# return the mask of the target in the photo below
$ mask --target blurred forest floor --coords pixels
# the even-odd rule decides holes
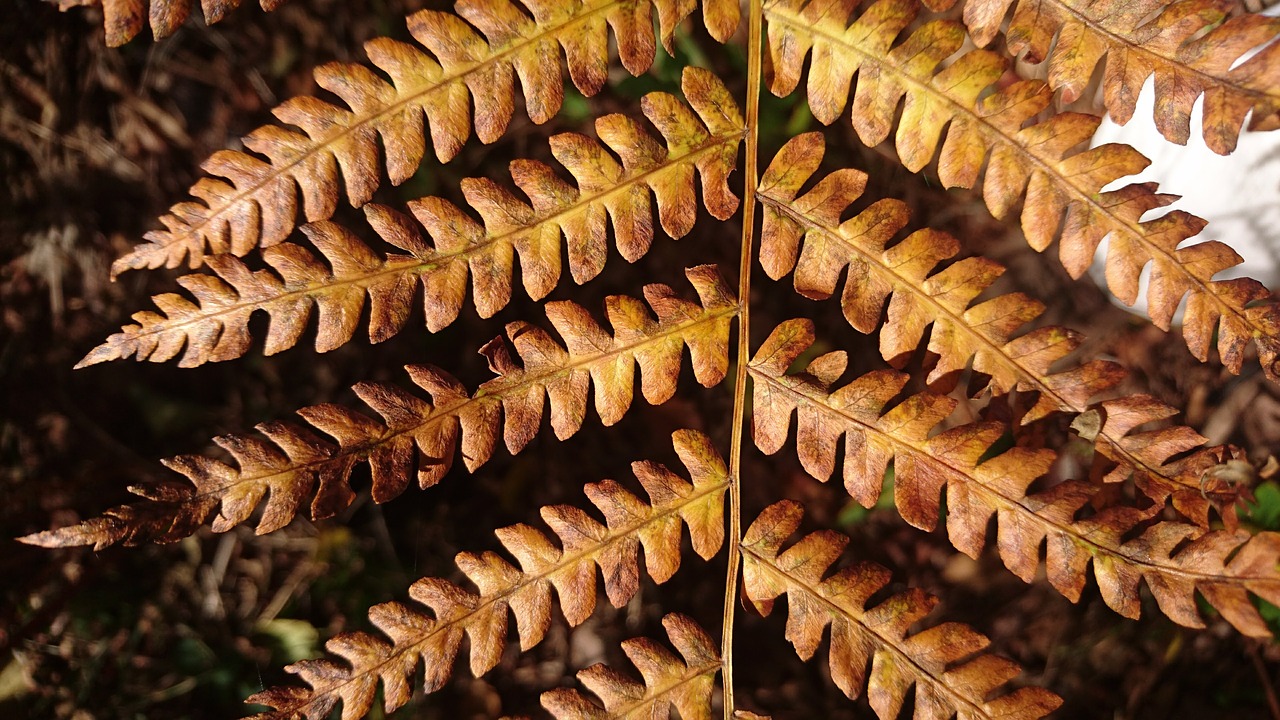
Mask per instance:
[[[266,360],[257,348],[242,360],[190,370],[123,362],[72,372],[74,363],[156,294],[172,290],[175,272],[131,273],[111,284],[106,269],[196,180],[199,161],[270,119],[269,109],[290,96],[315,92],[309,69],[326,61],[362,59],[360,42],[376,35],[406,36],[402,16],[425,5],[413,0],[294,0],[268,16],[250,2],[216,27],[194,21],[164,43],[141,38],[118,50],[103,47],[99,12],[87,7],[64,13],[38,0],[10,0],[0,12],[0,493],[0,537],[10,538],[78,521],[129,500],[127,485],[172,478],[157,459],[211,449],[210,439],[321,401],[351,402],[350,384],[362,380],[404,382],[401,364],[425,360],[457,372],[468,385],[488,377],[476,349],[511,319],[542,317],[523,296],[489,322],[465,311],[461,322],[434,337],[413,327],[377,347],[361,339],[321,357],[302,347]],[[618,431],[600,432],[597,422],[564,444],[544,433],[523,454],[497,459],[472,478],[458,468],[439,486],[378,507],[365,495],[341,517],[258,537],[246,526],[219,536],[206,531],[175,545],[50,552],[0,538],[0,718],[237,718],[243,696],[289,680],[281,666],[319,653],[325,639],[344,629],[369,629],[362,612],[372,603],[403,598],[409,582],[425,574],[460,579],[451,559],[458,550],[495,549],[492,528],[536,520],[537,505],[583,502],[581,484],[603,477],[630,479],[618,459],[654,458],[676,466],[668,431],[698,425],[726,447],[730,387],[704,392],[686,376],[678,399],[660,408],[637,407]],[[743,475],[773,485],[745,484],[748,516],[781,495],[806,501],[810,527],[836,527],[853,536],[852,553],[890,565],[896,578],[942,596],[944,618],[968,622],[993,638],[993,647],[1028,667],[1026,677],[1068,698],[1060,717],[1100,717],[1106,708],[1121,708],[1117,718],[1268,718],[1266,690],[1277,682],[1280,647],[1242,638],[1217,617],[1200,633],[1170,623],[1148,602],[1141,622],[1125,622],[1103,606],[1093,582],[1075,606],[1043,584],[1026,588],[989,553],[976,563],[954,552],[942,534],[911,530],[892,513],[851,507],[838,484],[815,484],[785,452],[769,459],[750,450]],[[910,202],[914,225],[949,230],[1011,269],[1003,284],[1057,301],[1046,318],[1087,332],[1091,351],[1115,355],[1134,369],[1133,383],[1188,411],[1184,421],[1212,438],[1268,452],[1280,446],[1280,393],[1252,368],[1240,379],[1194,362],[1180,342],[1110,304],[1098,289],[1027,253],[1016,232],[990,220],[972,193],[946,192],[857,144],[845,127],[847,149],[831,158],[872,172],[874,193]],[[657,634],[663,612],[685,611],[715,631],[724,558],[700,572],[684,572],[659,589],[647,580],[635,602],[617,611],[606,605],[573,634],[557,619],[547,642],[476,680],[462,669],[444,691],[412,703],[395,717],[456,718],[538,713],[537,697],[637,634]],[[589,132],[589,117],[629,108],[648,89],[675,87],[681,62],[697,61],[733,78],[742,58],[694,36],[681,36],[679,60],[662,59],[649,77],[626,81],[589,100],[570,93],[564,112],[545,127],[533,127],[519,108],[507,137],[487,147],[472,140],[459,158],[443,168],[429,159],[415,179],[378,197],[391,204],[429,193],[458,200],[457,180],[471,175],[506,180],[506,163],[516,157],[549,158],[544,138],[564,129]],[[866,702],[850,703],[826,680],[822,662],[800,663],[782,639],[783,614],[740,620],[737,673],[743,705],[786,717],[871,718]],[[680,270],[690,259],[736,268],[736,246],[725,247],[726,230],[704,221],[678,247],[658,238],[654,252],[632,267],[613,256],[600,282],[579,289],[566,280],[554,295],[598,309],[602,298],[658,279],[686,292]],[[761,155],[768,158],[786,136],[808,128],[809,117],[793,100],[767,102]],[[817,313],[820,327],[846,329],[833,303],[815,304],[773,291],[761,322]],[[1280,530],[1280,490],[1267,482],[1249,523]],[[855,370],[879,365],[872,350],[854,356]],[[360,214],[345,207],[341,216],[360,228]],[[840,341],[875,345],[849,331]]]

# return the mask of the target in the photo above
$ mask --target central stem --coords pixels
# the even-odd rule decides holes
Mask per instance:
[[[749,324],[750,293],[756,201],[755,194],[758,178],[758,118],[761,77],[762,11],[761,0],[751,0],[749,7],[749,30],[745,111],[746,124],[742,228],[741,234],[738,297],[738,334],[733,412],[731,426],[728,487],[729,548],[724,597],[721,656],[722,660],[723,706],[725,720],[731,720],[735,710],[733,687],[733,651],[734,625],[741,554],[741,491],[740,484],[741,460],[748,381],[747,362],[750,351]]]

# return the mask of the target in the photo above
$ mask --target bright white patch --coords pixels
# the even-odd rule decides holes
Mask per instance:
[[[1144,172],[1107,185],[1108,190],[1137,182],[1158,181],[1158,192],[1183,196],[1170,207],[1150,212],[1143,220],[1158,216],[1172,209],[1181,209],[1208,220],[1209,224],[1197,238],[1183,242],[1183,246],[1214,238],[1232,247],[1244,260],[1243,264],[1218,274],[1215,279],[1244,276],[1253,277],[1273,289],[1280,283],[1280,131],[1264,133],[1242,132],[1236,151],[1230,156],[1218,156],[1205,146],[1202,135],[1202,98],[1197,100],[1192,114],[1190,139],[1186,147],[1172,144],[1163,138],[1154,124],[1154,81],[1149,78],[1142,90],[1132,119],[1123,127],[1105,118],[1093,138],[1092,147],[1114,142],[1131,145],[1153,162]],[[1104,239],[1089,273],[1104,287],[1103,264],[1107,243]],[[1136,311],[1145,313],[1148,269],[1144,270]],[[1267,14],[1280,12],[1278,5]]]

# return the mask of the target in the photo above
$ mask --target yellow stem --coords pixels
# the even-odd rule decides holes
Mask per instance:
[[[746,123],[742,231],[741,235],[738,298],[739,306],[734,405],[731,427],[728,500],[729,534],[728,568],[726,573],[721,647],[724,718],[730,720],[735,712],[733,687],[733,642],[741,550],[741,499],[740,476],[748,375],[747,360],[750,351],[749,326],[750,289],[753,260],[754,220],[756,203],[755,194],[758,178],[758,111],[761,79],[762,9],[761,0],[752,0],[749,4],[749,36],[745,111]]]

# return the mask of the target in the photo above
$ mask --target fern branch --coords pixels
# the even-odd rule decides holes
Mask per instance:
[[[662,619],[673,646],[679,651],[681,658],[677,658],[660,645],[645,638],[638,638],[622,642],[623,650],[642,675],[643,682],[638,682],[599,663],[578,673],[578,679],[605,703],[603,709],[575,690],[557,689],[542,694],[541,703],[557,720],[607,720],[617,718],[667,718],[673,706],[684,720],[709,720],[712,716],[711,702],[715,675],[722,665],[713,641],[691,618],[671,612]]]
[[[884,413],[885,405],[905,387],[906,376],[888,371],[873,372],[833,391],[828,388],[843,371],[843,357],[829,355],[812,360],[808,374],[786,375],[787,368],[814,343],[812,322],[795,320],[779,325],[758,351],[749,368],[754,378],[754,434],[757,446],[770,455],[785,446],[793,413],[798,414],[797,450],[802,466],[814,477],[825,482],[835,469],[837,442],[845,438],[844,479],[848,494],[867,508],[878,500],[885,471],[893,463],[895,502],[902,517],[915,527],[932,530],[940,515],[940,493],[947,489],[947,532],[956,548],[975,558],[984,547],[987,524],[994,513],[998,521],[998,549],[1006,566],[1025,581],[1033,580],[1039,563],[1039,546],[1047,540],[1046,565],[1050,584],[1073,601],[1079,600],[1090,561],[1105,602],[1120,614],[1134,619],[1139,613],[1138,581],[1145,580],[1167,617],[1189,627],[1204,627],[1193,598],[1198,591],[1243,634],[1269,637],[1267,626],[1248,598],[1253,593],[1273,603],[1280,599],[1280,569],[1275,562],[1280,535],[1209,532],[1182,522],[1151,523],[1137,539],[1124,540],[1161,509],[1110,508],[1082,521],[1074,518],[1098,488],[1093,484],[1069,481],[1028,497],[1027,487],[1051,468],[1055,453],[1016,447],[991,459],[981,461],[1005,430],[999,423],[974,423],[929,436],[956,406],[953,399],[930,393],[916,394]]]
[[[275,687],[247,699],[275,709],[255,717],[261,720],[303,717],[319,720],[327,717],[340,700],[343,720],[356,720],[370,711],[379,680],[383,685],[385,710],[389,713],[408,701],[419,662],[425,667],[425,692],[436,692],[449,678],[464,634],[470,639],[470,670],[478,677],[497,665],[506,643],[508,611],[516,618],[522,652],[539,644],[550,626],[553,588],[567,622],[576,627],[590,617],[596,602],[596,567],[600,570],[608,598],[615,607],[623,607],[639,590],[639,551],[643,548],[646,570],[658,584],[670,578],[680,567],[682,525],[687,525],[695,551],[706,560],[715,555],[723,542],[723,497],[727,484],[727,468],[704,434],[684,429],[673,434],[674,445],[693,482],[687,481],[658,463],[634,462],[632,468],[651,500],[648,504],[611,479],[586,485],[586,495],[605,517],[604,526],[575,506],[546,506],[540,513],[559,540],[559,548],[543,532],[524,524],[497,530],[498,539],[519,564],[519,570],[495,552],[458,554],[457,566],[480,591],[476,594],[439,578],[421,578],[409,589],[410,598],[432,610],[431,616],[416,607],[394,602],[374,606],[369,612],[370,621],[391,641],[364,632],[339,633],[325,647],[346,662],[330,659],[306,660],[287,667],[311,688]]]
[[[1192,428],[1181,424],[1134,432],[1135,428],[1149,423],[1163,421],[1178,414],[1179,410],[1147,394],[1134,394],[1106,400],[1093,406],[1089,412],[1099,414],[1100,425],[1088,432],[1080,432],[1081,436],[1091,441],[1102,456],[1117,464],[1102,477],[1105,483],[1121,482],[1132,477],[1139,491],[1160,505],[1170,502],[1176,510],[1202,528],[1210,526],[1209,510],[1215,507],[1228,530],[1235,530],[1238,526],[1237,507],[1247,486],[1237,485],[1217,489],[1212,500],[1206,492],[1205,477],[1210,469],[1242,453],[1241,449],[1229,445],[1204,447],[1209,440]],[[1080,422],[1072,425],[1080,430]]]
[[[796,292],[813,299],[830,298],[847,267],[841,302],[846,319],[855,329],[868,334],[879,330],[881,355],[899,367],[923,340],[929,326],[928,350],[939,357],[926,381],[946,388],[971,361],[975,370],[989,375],[988,390],[999,396],[1017,390],[1037,393],[1036,403],[1020,420],[1027,424],[1053,412],[1078,414],[1090,411],[1089,400],[1116,387],[1126,374],[1121,365],[1096,359],[1055,373],[1050,369],[1080,346],[1083,336],[1060,326],[1042,327],[1013,337],[1043,312],[1043,304],[1019,292],[1001,295],[970,306],[1005,270],[998,263],[981,257],[966,258],[934,273],[937,264],[956,255],[960,243],[945,233],[922,229],[886,250],[886,243],[907,224],[909,212],[904,202],[883,198],[855,217],[841,223],[840,217],[865,189],[867,175],[853,169],[842,169],[822,178],[810,191],[800,194],[825,156],[825,142],[819,132],[794,137],[778,153],[766,171],[756,196],[764,207],[760,261],[770,278],[778,279],[793,271]],[[1099,404],[1106,417],[1089,441],[1120,466],[1106,478],[1118,482],[1134,473],[1139,487],[1159,503],[1172,496],[1176,508],[1207,528],[1211,504],[1203,493],[1202,474],[1231,449],[1205,448],[1173,463],[1171,458],[1202,447],[1208,440],[1190,428],[1179,426],[1127,436],[1136,426],[1170,417],[1177,410],[1143,394]],[[1234,502],[1225,502],[1222,516],[1234,523]],[[888,299],[887,322],[880,322]]]
[[[320,316],[316,350],[325,353],[351,341],[367,297],[372,307],[368,331],[371,342],[384,341],[399,332],[409,317],[418,286],[422,286],[427,327],[434,333],[453,322],[462,307],[470,274],[477,311],[486,319],[507,305],[512,292],[513,256],[519,254],[525,291],[536,301],[549,293],[561,279],[561,244],[567,248],[571,275],[578,284],[593,278],[603,269],[608,253],[606,228],[611,217],[620,254],[631,263],[646,254],[653,238],[651,196],[656,199],[661,227],[674,238],[685,236],[698,218],[694,171],[700,175],[704,202],[713,216],[725,220],[736,211],[739,202],[727,185],[743,130],[742,117],[724,85],[709,71],[688,67],[682,80],[689,106],[666,93],[652,92],[642,100],[642,109],[665,138],[665,148],[628,117],[615,114],[597,120],[596,131],[605,144],[572,132],[551,138],[552,153],[575,177],[577,188],[564,183],[547,165],[530,160],[515,160],[510,167],[516,184],[530,200],[526,203],[487,178],[462,181],[466,201],[482,216],[483,226],[448,201],[433,196],[409,203],[411,211],[434,240],[426,244],[418,227],[402,216],[374,203],[364,206],[369,223],[383,240],[409,253],[381,257],[344,227],[322,220],[302,228],[328,265],[300,246],[286,242],[264,250],[263,258],[274,271],[252,271],[232,255],[206,258],[217,277],[196,273],[178,281],[195,296],[195,302],[173,293],[154,297],[161,312],[144,312],[86,356],[77,367],[130,356],[162,363],[187,348],[179,364],[184,368],[241,357],[250,348],[249,320],[260,309],[272,318],[265,353],[281,352],[297,343],[315,306]]]
[[[878,201],[860,214],[842,223],[840,217],[861,195],[868,177],[855,169],[843,169],[826,176],[803,196],[798,192],[818,168],[826,149],[821,133],[808,133],[788,141],[765,171],[757,196],[765,207],[760,258],[766,273],[775,281],[794,271],[796,292],[814,300],[830,298],[847,267],[841,303],[847,321],[858,331],[869,334],[880,330],[880,351],[886,360],[899,366],[922,342],[926,329],[932,325],[928,348],[940,358],[926,380],[934,386],[954,377],[972,361],[975,369],[990,376],[989,390],[1002,395],[1017,389],[1039,392],[1040,400],[1023,421],[1029,423],[1053,411],[1084,412],[1090,398],[1117,385],[1125,372],[1116,362],[1094,361],[1064,372],[1050,373],[1050,367],[1070,354],[1083,340],[1079,334],[1062,327],[1043,327],[1013,340],[1013,335],[1043,313],[1044,305],[1022,293],[1010,293],[970,306],[1005,270],[987,258],[970,257],[935,273],[936,265],[957,255],[960,243],[945,233],[922,229],[887,250],[885,245],[909,222],[907,204],[890,198]],[[889,300],[888,321],[880,324],[885,301]]]
[[[1104,105],[1116,123],[1125,124],[1133,115],[1137,99],[1146,80],[1154,74],[1156,97],[1155,124],[1167,140],[1182,145],[1189,141],[1191,109],[1199,97],[1204,96],[1203,135],[1207,147],[1224,156],[1234,151],[1245,116],[1252,112],[1249,130],[1272,130],[1280,127],[1280,45],[1272,44],[1233,68],[1247,52],[1273,42],[1280,33],[1280,19],[1251,14],[1228,17],[1228,11],[1237,4],[1231,0],[1132,1],[1018,0],[1006,32],[1009,53],[1035,63],[1047,60],[1048,82],[1069,103],[1084,93],[1098,64],[1106,57],[1102,84]],[[1013,0],[965,0],[964,21],[978,46],[988,45],[998,32]],[[955,0],[933,1],[930,6],[950,7]]]
[[[514,82],[519,77],[530,119],[543,124],[558,112],[564,95],[559,62],[562,49],[575,87],[588,96],[598,92],[607,78],[608,26],[613,28],[623,65],[635,75],[650,68],[655,48],[649,0],[520,0],[532,17],[508,0],[481,3],[459,2],[459,15],[424,9],[408,17],[409,31],[430,56],[415,46],[380,37],[364,45],[371,62],[392,80],[388,82],[362,64],[331,63],[315,70],[316,84],[340,97],[347,109],[310,97],[293,98],[274,110],[277,119],[300,130],[267,125],[251,133],[243,142],[252,153],[219,150],[202,166],[209,175],[190,189],[195,199],[176,204],[161,220],[166,229],[148,232],[146,242],[113,263],[113,275],[132,269],[201,265],[206,254],[244,255],[256,247],[270,247],[283,241],[296,226],[298,189],[302,192],[305,218],[312,222],[332,217],[339,195],[339,168],[350,204],[359,208],[370,200],[380,181],[378,139],[385,148],[386,171],[395,185],[413,176],[425,152],[424,115],[438,159],[446,162],[457,154],[471,132],[473,105],[475,133],[486,144],[503,136],[514,110]],[[677,0],[656,0],[661,36],[668,45],[675,26],[693,8]]]
[[[734,632],[740,569],[740,544],[742,519],[741,486],[742,449],[748,398],[748,373],[742,359],[748,357],[751,345],[750,329],[751,293],[756,201],[755,194],[759,179],[759,120],[763,65],[763,13],[761,0],[748,0],[748,41],[746,61],[746,133],[744,146],[743,191],[744,204],[739,237],[738,297],[748,299],[741,303],[737,323],[737,339],[733,402],[730,419],[729,462],[731,485],[729,491],[729,542],[721,621],[721,654],[723,669],[721,677],[723,714],[726,720],[737,717],[734,681]]]
[[[988,208],[998,219],[1010,213],[1025,194],[1021,225],[1030,245],[1041,251],[1060,235],[1061,262],[1075,278],[1085,273],[1102,238],[1111,235],[1105,272],[1112,292],[1127,304],[1136,301],[1140,271],[1150,262],[1153,268],[1147,302],[1153,321],[1167,331],[1181,298],[1189,295],[1182,335],[1195,357],[1206,361],[1216,330],[1219,355],[1225,367],[1238,374],[1250,341],[1256,343],[1264,371],[1273,380],[1280,379],[1280,308],[1260,283],[1251,279],[1211,280],[1215,274],[1242,262],[1234,250],[1214,240],[1179,249],[1178,244],[1203,230],[1204,220],[1177,210],[1145,223],[1139,220],[1145,212],[1167,205],[1173,198],[1155,193],[1153,184],[1138,184],[1103,193],[1102,186],[1143,169],[1149,162],[1129,146],[1111,145],[1073,153],[1069,151],[1091,138],[1099,120],[1092,116],[1066,112],[1029,126],[1022,126],[1050,104],[1052,92],[1040,81],[1022,81],[978,99],[1004,73],[1009,61],[989,51],[970,51],[939,72],[938,64],[960,48],[965,36],[962,26],[948,21],[928,22],[895,46],[895,38],[914,18],[917,6],[910,0],[880,0],[848,27],[845,22],[853,3],[789,0],[766,7],[775,73],[771,90],[783,96],[795,89],[806,56],[814,50],[808,89],[809,103],[817,119],[830,124],[842,113],[855,71],[859,77],[853,100],[853,125],[863,142],[875,146],[890,134],[899,99],[906,98],[895,141],[900,158],[911,171],[920,171],[933,157],[946,127],[938,165],[941,182],[948,187],[975,187],[987,156],[983,193]]]
[[[509,452],[519,453],[540,429],[545,402],[550,404],[550,423],[560,440],[574,435],[586,418],[589,389],[594,385],[595,408],[605,426],[616,424],[630,408],[637,364],[643,396],[652,404],[662,404],[675,393],[684,347],[688,346],[696,379],[709,388],[722,380],[727,372],[729,327],[738,305],[714,266],[699,266],[686,271],[701,304],[677,298],[667,285],[648,285],[643,293],[657,320],[639,299],[614,295],[605,302],[613,334],[604,330],[583,307],[568,301],[548,303],[545,310],[564,345],[540,328],[520,321],[507,324],[508,343],[496,338],[480,350],[497,376],[470,394],[450,375],[432,366],[407,366],[411,380],[431,397],[431,402],[387,384],[362,383],[353,388],[363,402],[379,414],[381,421],[337,405],[317,405],[298,411],[310,426],[337,441],[322,439],[306,427],[276,422],[257,426],[268,441],[249,435],[228,435],[214,440],[234,457],[238,467],[200,456],[180,456],[165,462],[192,484],[133,490],[150,502],[121,506],[80,524],[27,536],[22,541],[47,547],[91,544],[99,548],[116,543],[171,542],[191,534],[217,511],[212,529],[219,533],[245,521],[266,496],[267,501],[256,531],[262,534],[284,527],[309,502],[312,519],[331,517],[355,499],[349,476],[357,464],[370,464],[374,502],[385,502],[404,492],[416,468],[418,485],[424,489],[438,483],[453,463],[459,443],[465,468],[472,472],[491,458],[501,432]]]
[[[986,699],[1021,671],[1015,663],[989,654],[978,654],[990,641],[964,624],[947,623],[907,636],[910,626],[927,616],[938,600],[915,588],[868,607],[870,598],[890,584],[890,571],[872,563],[859,563],[824,578],[843,551],[849,538],[831,531],[809,534],[782,553],[782,545],[798,528],[804,511],[798,503],[784,500],[765,509],[743,536],[745,596],[764,614],[770,612],[775,598],[785,593],[788,603],[787,636],[802,659],[809,660],[817,650],[826,627],[831,626],[830,666],[833,680],[848,697],[857,698],[866,686],[869,703],[878,716],[887,720],[898,717],[911,686],[915,686],[915,718],[1041,718],[1056,709],[1063,700],[1045,689],[1029,687]]]
[[[64,11],[69,4],[102,4],[106,44],[111,47],[118,47],[130,41],[144,29],[144,23],[148,23],[156,40],[164,38],[174,33],[188,18],[191,5],[190,0],[84,0],[80,2],[59,1]],[[200,0],[206,24],[210,25],[220,21],[241,4],[241,0]],[[270,12],[283,5],[285,0],[259,0],[262,10]]]

